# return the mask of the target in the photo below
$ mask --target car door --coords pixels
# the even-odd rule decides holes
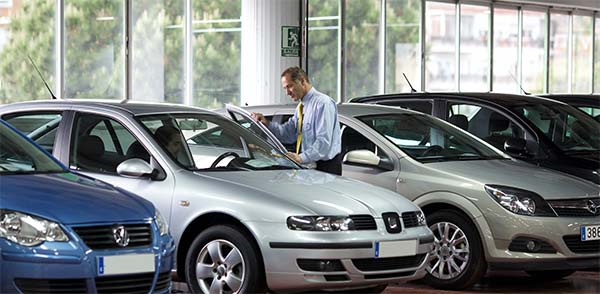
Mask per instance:
[[[156,148],[150,145],[153,141],[148,139],[142,129],[135,121],[109,115],[87,112],[79,112],[74,116],[70,132],[69,141],[60,143],[70,145],[65,164],[73,170],[107,182],[143,197],[152,202],[166,219],[170,221],[171,211],[171,205],[175,182],[173,174],[166,163],[161,162],[162,158],[156,155]],[[141,159],[155,169],[155,175],[151,176],[131,177],[121,175],[117,173],[117,167],[123,162],[133,158]]]
[[[239,124],[243,127],[251,131],[263,139],[276,149],[284,154],[287,152],[285,146],[278,140],[274,134],[269,131],[267,127],[260,123],[254,120],[249,112],[243,109],[230,104],[226,104],[226,109],[232,120]]]

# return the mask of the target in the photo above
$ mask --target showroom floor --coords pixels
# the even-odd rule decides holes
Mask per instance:
[[[383,293],[387,294],[402,293],[433,294],[431,293],[537,293],[543,293],[547,294],[558,293],[600,293],[600,272],[596,271],[580,271],[564,279],[549,281],[543,281],[536,279],[530,277],[524,273],[518,272],[494,272],[490,273],[484,278],[482,282],[465,291],[443,291],[434,289],[421,283],[417,282],[394,286],[389,286]],[[189,293],[185,284],[177,282],[174,285],[173,293]]]

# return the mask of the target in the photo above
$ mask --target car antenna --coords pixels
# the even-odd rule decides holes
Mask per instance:
[[[532,94],[524,90],[521,84],[522,83],[519,83],[512,73],[513,72],[508,71],[511,77],[517,84],[521,90],[525,95],[530,95]]]
[[[57,98],[54,94],[46,81],[43,77],[43,76],[33,60],[32,59],[29,54],[27,56],[37,72],[40,78],[41,78],[49,92],[51,96],[51,99],[56,100]]]
[[[417,92],[413,87],[409,80],[405,74],[406,73],[402,73],[404,77],[411,89],[411,93],[415,93]]]

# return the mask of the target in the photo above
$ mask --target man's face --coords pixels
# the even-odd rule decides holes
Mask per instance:
[[[302,80],[298,81],[298,83],[290,78],[290,75],[284,75],[281,80],[283,88],[286,92],[286,96],[287,95],[295,102],[299,102],[306,93],[306,91],[304,88],[304,84]]]

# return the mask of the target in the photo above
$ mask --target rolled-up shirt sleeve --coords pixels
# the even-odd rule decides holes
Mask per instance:
[[[331,152],[334,133],[334,126],[336,115],[335,103],[326,103],[318,106],[316,115],[314,116],[320,119],[315,120],[315,139],[314,143],[308,146],[303,143],[303,151],[300,155],[301,159],[301,163],[315,162],[324,159]]]

